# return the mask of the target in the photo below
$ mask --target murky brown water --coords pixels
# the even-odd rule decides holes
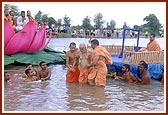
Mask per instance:
[[[4,87],[4,110],[7,111],[164,111],[164,85],[157,81],[152,80],[150,85],[129,84],[122,81],[114,81],[114,79],[110,78],[107,79],[107,84],[104,88],[102,87],[90,86],[86,84],[72,83],[66,83],[65,77],[67,69],[64,65],[50,65],[49,67],[52,72],[51,80],[40,82],[42,81],[27,83],[23,82],[23,78],[21,76],[24,70],[24,67],[9,67],[4,69],[8,69],[12,77],[10,81]]]

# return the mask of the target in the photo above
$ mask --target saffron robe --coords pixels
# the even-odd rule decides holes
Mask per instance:
[[[77,66],[74,67],[75,71],[73,72],[68,70],[66,74],[66,82],[72,83],[73,82],[79,82],[79,73],[80,75],[79,67]]]

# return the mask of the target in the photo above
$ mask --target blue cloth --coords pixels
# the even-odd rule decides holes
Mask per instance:
[[[117,56],[112,56],[113,64],[111,65],[107,65],[108,72],[118,72],[122,73],[122,68],[123,64],[122,62],[122,58],[118,58]],[[164,63],[158,63],[156,64],[148,64],[148,70],[150,77],[152,77],[158,79],[160,75],[162,72],[161,68],[163,64]],[[138,71],[138,66],[136,65],[130,65],[130,72],[131,72],[136,76],[134,77],[138,78],[138,74],[136,73],[138,73],[137,69]]]

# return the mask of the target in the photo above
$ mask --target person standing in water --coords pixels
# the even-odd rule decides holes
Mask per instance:
[[[70,50],[66,52],[66,65],[68,68],[66,75],[66,82],[70,83],[75,82],[79,82],[79,73],[80,75],[79,66],[79,60],[77,56],[78,54],[78,49],[76,48],[76,44],[73,42],[71,42],[69,46]]]

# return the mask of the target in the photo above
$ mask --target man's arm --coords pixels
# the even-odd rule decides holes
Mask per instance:
[[[43,79],[46,80],[50,79],[51,75],[51,72],[48,68],[48,76]]]
[[[88,63],[88,67],[92,67],[92,66],[96,65],[96,64],[98,61],[100,57],[101,56],[96,56],[92,59],[94,60],[89,64]]]

